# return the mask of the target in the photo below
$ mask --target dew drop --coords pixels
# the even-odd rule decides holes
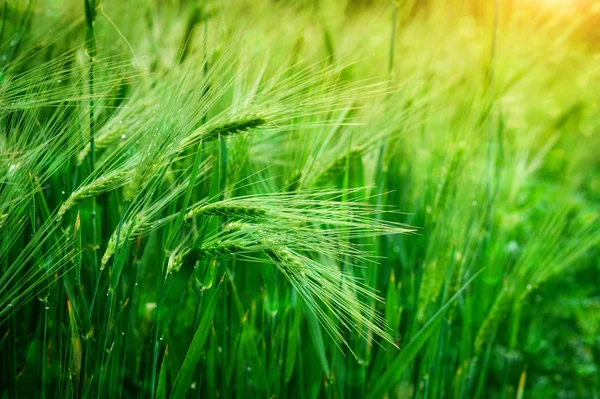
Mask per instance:
[[[249,372],[251,371],[251,367],[248,366],[246,370]]]
[[[506,249],[509,252],[514,252],[518,250],[518,245],[516,241],[512,240],[507,244]]]
[[[477,206],[478,204],[476,200],[473,200],[472,202],[472,206]]]
[[[122,134],[121,137],[122,139],[126,139],[126,134]]]
[[[532,285],[530,284],[529,284],[526,286],[527,290],[531,290],[532,289]]]

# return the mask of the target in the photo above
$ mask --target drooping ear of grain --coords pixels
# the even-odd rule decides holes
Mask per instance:
[[[257,115],[246,115],[248,116],[243,116],[238,119],[215,126],[211,127],[202,137],[205,141],[213,140],[220,136],[224,137],[245,132],[261,127],[267,123],[266,119]]]

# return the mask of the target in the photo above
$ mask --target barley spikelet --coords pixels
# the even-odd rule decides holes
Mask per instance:
[[[476,337],[474,345],[475,350],[479,351],[482,347],[492,332],[497,326],[503,316],[507,314],[512,301],[512,290],[505,288],[498,295],[490,311],[481,326]]]
[[[296,270],[301,270],[305,268],[305,267],[292,253],[287,247],[283,246],[276,246],[272,248],[265,251],[265,254],[273,261],[282,265],[284,269],[288,269],[292,268]]]
[[[214,125],[207,128],[201,127],[199,131],[195,134],[190,135],[185,141],[184,145],[189,145],[200,140],[205,141],[215,140],[220,136],[222,137],[247,132],[267,124],[267,120],[261,116],[253,114],[247,114],[232,121],[228,121],[223,123]]]
[[[233,232],[240,231],[244,229],[248,229],[250,226],[249,224],[238,221],[233,221],[223,225],[223,232]]]
[[[86,198],[93,197],[98,195],[125,185],[131,176],[131,172],[128,170],[117,170],[99,178],[86,185],[81,186],[69,196],[69,198],[59,207],[58,216],[60,219],[69,209],[82,200]]]
[[[169,263],[169,271],[178,269],[182,264],[187,263],[192,264],[203,259],[218,258],[233,256],[246,252],[248,252],[248,248],[243,247],[239,245],[231,243],[216,243],[216,244],[199,247],[194,247],[173,256]]]
[[[241,246],[235,244],[229,243],[217,243],[217,244],[210,246],[196,248],[192,249],[192,256],[198,259],[203,259],[221,257],[226,257],[241,253],[248,250]]]
[[[117,244],[117,232],[115,231],[111,236],[107,245],[105,252],[102,257],[101,262],[100,270],[103,270],[110,259],[115,252]],[[126,236],[131,227],[132,221],[123,223],[121,227],[121,231],[119,241],[119,245],[121,245],[125,242],[127,238]],[[139,223],[133,226],[131,237],[132,236],[136,237],[135,233],[140,231],[139,227],[136,230],[136,226],[139,226]]]
[[[347,344],[341,333],[343,329],[356,332],[364,338],[369,339],[369,334],[373,333],[393,344],[393,340],[385,330],[385,321],[381,315],[373,312],[372,308],[365,302],[359,301],[359,296],[380,300],[369,288],[359,282],[355,277],[345,274],[337,267],[324,265],[314,261],[292,250],[284,245],[274,245],[264,252],[286,277],[302,297],[323,325],[330,336],[340,343]],[[332,321],[327,311],[335,315],[338,324]]]
[[[254,219],[262,217],[266,214],[266,210],[256,206],[229,204],[224,204],[218,203],[216,204],[210,204],[198,207],[188,212],[185,216],[185,220],[188,220],[196,216],[202,215],[223,216],[230,218],[252,218]]]

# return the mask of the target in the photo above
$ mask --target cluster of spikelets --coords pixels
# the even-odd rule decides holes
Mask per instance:
[[[23,245],[22,251],[10,262],[0,280],[0,317],[21,306],[35,294],[41,286],[49,284],[49,280],[45,278],[69,263],[72,256],[67,244],[61,240],[57,243],[55,234],[59,229],[61,212],[53,213],[46,205],[41,207],[41,224],[36,218],[32,205],[45,203],[43,187],[68,161],[78,150],[82,143],[78,140],[79,118],[86,118],[89,112],[83,109],[78,113],[72,113],[74,107],[90,99],[110,98],[114,83],[127,78],[122,69],[124,65],[117,62],[109,62],[100,66],[97,73],[107,73],[111,78],[99,82],[95,94],[85,93],[81,85],[87,70],[71,63],[75,53],[71,52],[24,71],[22,64],[26,59],[18,59],[8,64],[2,71],[3,82],[0,88],[0,116],[4,122],[0,137],[0,218],[0,233],[2,240],[0,247],[0,258],[6,265],[15,245]],[[31,237],[23,244],[18,244],[18,239],[26,229],[32,230]],[[54,241],[56,245],[50,251],[46,248]],[[51,110],[50,117],[44,114]]]
[[[357,239],[412,231],[404,226],[383,221],[378,215],[384,210],[369,204],[369,198],[344,200],[353,190],[306,190],[344,167],[347,157],[334,158],[333,163],[315,164],[309,156],[299,168],[305,170],[301,184],[271,194],[237,197],[231,193],[237,181],[228,182],[227,198],[203,200],[196,204],[189,204],[191,192],[209,177],[218,160],[210,156],[201,161],[201,154],[229,139],[250,137],[273,138],[295,132],[331,130],[323,149],[336,137],[340,128],[355,122],[348,114],[356,109],[355,98],[369,99],[390,92],[387,84],[364,82],[357,84],[341,83],[337,77],[343,67],[332,65],[316,74],[309,68],[294,67],[266,80],[261,74],[244,90],[238,90],[236,83],[249,77],[235,70],[237,45],[222,54],[206,69],[207,59],[189,58],[168,74],[150,79],[125,72],[125,65],[107,60],[93,59],[94,91],[85,87],[92,63],[67,67],[78,55],[74,52],[23,74],[15,74],[2,87],[1,102],[10,104],[5,113],[21,112],[22,119],[13,123],[24,133],[19,135],[3,134],[0,165],[4,168],[0,228],[7,239],[3,240],[0,257],[5,259],[24,226],[30,201],[45,201],[42,187],[61,168],[75,166],[74,189],[63,197],[55,210],[47,208],[41,228],[35,228],[31,239],[0,280],[1,315],[27,302],[55,276],[69,271],[82,250],[74,239],[80,228],[79,206],[86,201],[96,201],[100,196],[118,193],[122,217],[106,244],[93,242],[93,252],[104,251],[90,267],[111,268],[110,290],[115,290],[125,260],[117,255],[128,253],[126,248],[168,225],[170,238],[163,249],[169,256],[168,273],[177,272],[182,264],[193,264],[200,260],[235,256],[248,260],[273,263],[299,293],[337,342],[344,341],[342,330],[359,331],[364,335],[373,333],[391,341],[383,319],[363,299],[380,299],[374,291],[342,269],[353,263],[375,262],[366,250],[355,244]],[[112,112],[110,106],[115,86],[138,79],[136,90]],[[211,217],[224,218],[224,227],[202,233],[195,227]],[[354,153],[357,157],[376,145],[383,133],[362,144],[356,143]],[[54,113],[47,124],[39,127],[36,116],[47,106],[53,106]],[[235,90],[235,100],[224,109],[221,103]],[[91,170],[85,164],[91,156],[95,159]],[[80,113],[72,113],[73,106],[82,104]],[[95,214],[91,214],[92,228],[96,230]],[[83,125],[86,138],[77,130]],[[31,265],[45,258],[42,265]]]
[[[168,273],[178,272],[182,265],[194,265],[197,261],[219,258],[235,258],[256,262],[271,261],[304,298],[331,335],[339,342],[344,342],[340,327],[344,330],[375,334],[391,341],[383,319],[358,298],[382,299],[372,289],[364,285],[352,275],[341,271],[337,263],[371,262],[373,267],[376,260],[366,251],[352,243],[359,238],[372,238],[382,235],[411,233],[413,228],[375,218],[385,211],[367,202],[351,201],[341,201],[341,197],[355,190],[318,190],[303,192],[266,194],[233,198],[216,201],[205,201],[189,206],[184,216],[185,226],[200,217],[225,217],[225,226],[219,231],[206,232],[200,244],[181,246],[170,253]],[[157,221],[160,205],[139,213],[123,223],[119,232],[114,232],[102,259],[102,268],[107,264],[118,246],[125,244],[127,240],[134,241],[163,225],[177,219],[178,213],[160,217]],[[184,243],[199,242],[197,234],[190,232]],[[332,321],[330,315],[334,315],[339,320],[339,325]]]

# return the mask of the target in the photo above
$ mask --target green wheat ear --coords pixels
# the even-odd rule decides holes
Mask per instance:
[[[61,205],[58,212],[58,216],[61,217],[76,204],[86,198],[95,197],[99,195],[123,186],[132,178],[132,174],[130,170],[116,170],[99,177],[86,185],[82,185],[70,195],[68,199]]]
[[[227,136],[246,132],[260,127],[266,124],[267,120],[263,117],[256,115],[249,115],[245,116],[242,116],[235,120],[212,127],[210,129],[203,138],[206,140],[212,140],[220,136]]]
[[[200,215],[212,215],[229,217],[248,218],[254,219],[263,216],[267,213],[266,209],[257,206],[241,205],[231,204],[233,205],[221,204],[209,204],[197,207],[186,213],[185,218],[187,220]]]
[[[341,271],[336,263],[343,258],[351,260],[363,260],[369,257],[360,248],[342,240],[342,236],[356,239],[363,237],[412,232],[408,227],[369,218],[383,211],[367,203],[339,201],[339,198],[357,190],[323,190],[314,192],[308,191],[290,192],[232,198],[210,203],[203,202],[192,206],[184,218],[189,221],[196,217],[213,215],[224,216],[229,220],[221,233],[205,238],[202,245],[180,252],[170,259],[169,270],[176,270],[192,257],[199,260],[209,257],[246,259],[261,253],[265,254],[305,300],[312,311],[336,342],[348,345],[341,331],[347,330],[365,334],[354,326],[360,325],[369,334],[374,334],[389,342],[393,342],[385,328],[385,323],[360,297],[381,300],[352,275]],[[317,260],[319,256],[332,259],[333,265],[326,265]],[[334,315],[339,324],[333,323],[328,316],[329,312]],[[313,227],[327,224],[327,229]]]

